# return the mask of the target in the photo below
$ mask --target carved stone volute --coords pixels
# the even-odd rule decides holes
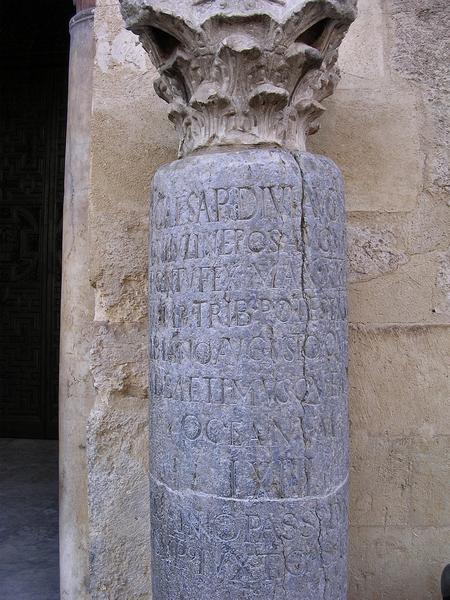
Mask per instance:
[[[306,136],[318,131],[318,118],[324,110],[320,102],[332,93],[339,78],[337,63],[338,48],[349,26],[356,16],[356,0],[121,0],[122,10],[128,28],[138,35],[162,76],[155,84],[157,93],[171,105],[169,115],[181,136],[180,155],[185,155],[197,149],[208,146],[274,144],[294,150],[304,149]]]

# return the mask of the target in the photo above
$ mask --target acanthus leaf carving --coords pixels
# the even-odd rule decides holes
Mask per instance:
[[[121,0],[122,10],[128,27],[138,35],[160,73],[160,78],[155,84],[156,91],[169,105],[169,115],[180,135],[180,156],[210,146],[274,144],[294,150],[304,149],[306,136],[316,132],[319,127],[318,119],[323,112],[322,100],[332,94],[339,79],[337,64],[338,48],[356,14],[356,0],[227,0]]]

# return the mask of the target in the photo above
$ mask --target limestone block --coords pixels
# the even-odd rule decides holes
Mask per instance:
[[[354,449],[351,473],[351,502],[352,526],[391,527],[402,527],[410,529],[432,527],[450,527],[450,519],[447,515],[448,498],[450,493],[450,484],[448,476],[450,436],[433,436],[431,427],[427,432],[423,426],[421,433],[406,437],[380,436],[354,431],[352,439]]]
[[[450,493],[450,478],[448,477],[450,464],[450,435],[445,435],[433,437],[427,436],[415,438],[410,439],[411,465],[411,500],[409,516],[409,523],[412,528],[436,527],[445,528],[450,528],[450,515],[448,509]],[[450,385],[447,391],[450,392]]]
[[[419,143],[419,125],[418,100],[415,94],[409,87],[403,88],[381,79],[376,87],[353,89],[338,88],[334,97],[324,103],[326,110],[322,119],[322,127],[318,134],[310,139],[309,147],[313,152],[325,153],[341,166],[346,184],[348,211],[368,211],[395,212],[413,210],[417,205],[422,182],[424,160]]]
[[[345,89],[353,89],[356,94],[360,94],[363,89],[379,86],[381,81],[386,79],[390,73],[385,57],[387,42],[388,26],[381,0],[358,0],[358,17],[350,29],[340,48],[339,61],[339,66],[341,73],[341,81],[338,88]]]
[[[410,506],[411,486],[410,474],[411,460],[409,453],[403,448],[401,438],[395,442],[385,436],[378,436],[370,431],[359,431],[352,423],[351,448],[350,501],[351,524],[354,528],[358,526],[383,527],[407,527]]]
[[[366,281],[352,283],[349,287],[349,313],[351,322],[356,323],[417,324],[422,323],[439,324],[443,322],[442,315],[436,312],[434,298],[441,293],[438,253],[411,256],[408,261],[392,272]]]
[[[386,274],[397,271],[401,266],[407,263],[409,259],[395,233],[395,229],[391,226],[374,226],[370,227],[359,219],[358,224],[347,224],[347,240],[348,246],[347,255],[348,259],[349,283],[371,280]]]
[[[438,260],[437,283],[433,293],[433,312],[442,317],[450,318],[450,251],[438,253]]]
[[[396,439],[408,436],[434,436],[447,435],[450,427],[450,418],[448,408],[449,385],[448,380],[448,366],[450,362],[450,349],[448,329],[444,326],[416,327],[365,327],[351,328],[350,359],[349,366],[352,428],[355,432],[364,431],[374,436]]]
[[[350,527],[350,579],[349,600],[390,600],[394,599],[415,600],[437,600],[440,596],[439,582],[442,569],[448,560],[448,541],[450,537],[450,527],[431,528],[416,528]]]
[[[445,0],[435,0],[425,3],[419,0],[390,0],[391,47],[388,57],[392,70],[396,72],[399,78],[412,82],[420,92],[424,100],[424,110],[426,121],[421,132],[427,157],[426,166],[426,188],[436,195],[441,195],[444,202],[448,202],[448,192],[450,185],[450,163],[449,159],[450,137],[450,123],[448,117],[448,100],[449,80],[448,57],[450,50],[450,38],[448,24],[450,17],[450,4]]]

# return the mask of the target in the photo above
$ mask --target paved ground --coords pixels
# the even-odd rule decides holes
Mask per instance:
[[[0,439],[0,600],[59,600],[58,549],[58,469],[57,442],[24,440]]]

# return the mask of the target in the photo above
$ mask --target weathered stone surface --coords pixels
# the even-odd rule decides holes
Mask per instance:
[[[437,528],[385,527],[368,526],[350,529],[350,579],[352,583],[349,592],[349,599],[354,600],[361,598],[365,600],[390,600],[394,598],[425,600],[439,600],[440,575],[448,557],[448,542],[450,535],[450,528],[441,525]],[[360,544],[361,538],[365,538],[366,543]]]
[[[62,283],[59,406],[60,430],[59,462],[60,468],[60,588],[62,600],[88,600],[87,583],[89,579],[89,496],[87,484],[88,470],[86,455],[86,422],[95,397],[87,358],[90,350],[94,301],[89,279],[89,201],[91,134],[90,120],[93,92],[92,87],[95,46],[92,11],[84,11],[72,19],[71,28],[70,76],[66,152],[62,264],[63,268]]]
[[[438,314],[433,307],[433,297],[437,285],[439,266],[436,254],[411,256],[407,263],[381,277],[372,278],[368,281],[355,282],[351,284],[350,308],[353,322],[362,323],[374,321],[380,323],[412,323],[416,324],[424,321],[428,323],[442,323],[442,314]],[[388,289],[390,302],[386,304],[386,289]]]
[[[347,460],[345,235],[342,181],[335,167],[325,159],[283,151],[254,149],[190,158],[158,170],[154,183],[150,257],[150,372],[151,418],[150,434],[153,591],[158,600],[264,598],[342,598],[346,597]],[[337,81],[337,49],[355,15],[355,0],[311,2],[292,0],[261,3],[145,0],[123,0],[120,5],[128,27],[138,35],[162,76],[155,89],[171,105],[170,114],[181,136],[180,155],[210,147],[269,144],[297,151],[304,148],[305,136],[317,130],[322,100],[332,92]]]
[[[438,597],[442,558],[448,551],[448,511],[439,493],[422,499],[423,488],[407,477],[411,454],[399,455],[400,439],[411,440],[408,448],[421,454],[430,477],[434,469],[445,470],[448,450],[438,443],[450,428],[443,350],[449,346],[446,330],[428,323],[444,323],[449,306],[445,275],[449,263],[444,254],[449,247],[448,172],[448,102],[449,2],[443,0],[359,0],[360,15],[341,46],[339,62],[343,76],[333,102],[327,100],[322,131],[308,140],[310,150],[332,157],[344,172],[352,227],[357,246],[350,251],[351,267],[359,283],[350,287],[351,321],[363,324],[350,339],[353,361],[350,365],[352,420],[352,490],[349,600],[393,600],[434,600]],[[94,85],[91,205],[89,209],[91,279],[96,287],[96,319],[117,324],[114,328],[95,327],[87,332],[97,338],[93,346],[96,381],[102,381],[101,392],[94,390],[99,417],[91,420],[92,453],[90,498],[97,498],[95,512],[85,530],[95,533],[95,558],[90,565],[89,576],[94,600],[149,600],[147,459],[146,432],[139,434],[140,444],[136,447],[136,422],[146,426],[146,401],[130,397],[129,384],[115,391],[104,384],[115,366],[119,380],[137,367],[142,374],[132,386],[145,396],[147,361],[144,352],[129,354],[136,340],[135,330],[122,325],[138,318],[145,332],[146,284],[145,274],[147,267],[146,241],[149,179],[159,166],[176,158],[177,139],[166,117],[166,105],[153,94],[152,81],[157,74],[135,35],[124,35],[118,0],[98,0],[95,18],[97,54]],[[426,501],[434,526],[403,521],[406,501],[417,506]],[[141,500],[141,514],[128,510],[131,489]],[[74,410],[71,423],[81,429],[85,426],[85,416]],[[96,354],[103,349],[112,359],[105,363]],[[81,365],[89,359],[89,349],[77,359]],[[74,289],[79,288],[86,278],[74,278]],[[132,461],[139,451],[139,471]],[[81,504],[80,487],[73,492]],[[350,112],[357,107],[357,118]]]
[[[327,159],[307,154],[294,155],[278,150],[245,150],[188,158],[159,169],[154,181],[151,242],[150,301],[151,340],[150,359],[151,424],[150,431],[153,591],[156,600],[180,600],[184,598],[242,600],[346,598],[347,475],[346,278],[342,181],[336,167]]]
[[[421,190],[425,158],[420,143],[420,133],[423,122],[420,95],[411,83],[400,79],[387,62],[386,55],[393,40],[392,24],[386,0],[358,0],[358,17],[350,29],[339,50],[339,65],[341,73],[341,80],[334,96],[323,103],[326,111],[322,118],[322,128],[316,136],[309,138],[309,151],[324,153],[337,163],[343,174],[346,185],[346,203],[348,211],[386,212],[390,223],[394,213],[412,211],[417,205]]]
[[[319,130],[318,120],[324,109],[320,102],[332,93],[339,78],[336,64],[339,45],[356,14],[356,0],[267,0],[253,1],[229,0],[218,2],[211,0],[121,0],[122,11],[128,27],[139,36],[162,77],[155,83],[158,94],[170,104],[170,117],[176,126],[181,138],[180,155],[185,155],[197,148],[241,144],[276,144],[294,150],[304,149],[306,136]]]
[[[419,145],[418,100],[409,87],[395,85],[385,78],[379,82],[379,87],[375,89],[346,89],[344,84],[338,87],[335,96],[324,103],[326,109],[319,134],[311,138],[310,151],[318,152],[325,146],[330,148],[329,155],[341,168],[346,183],[348,211],[384,212],[388,213],[412,211],[417,205],[420,191],[424,161]]]
[[[88,258],[84,266],[88,272],[81,281],[91,282],[91,301],[95,304],[89,327],[89,345],[81,362],[91,369],[93,403],[90,414],[79,420],[87,435],[87,447],[81,449],[88,456],[89,521],[86,525],[90,543],[82,555],[89,559],[87,581],[91,600],[150,600],[150,551],[148,469],[148,326],[147,322],[148,222],[148,194],[151,176],[159,165],[175,158],[177,144],[173,130],[166,118],[166,108],[162,101],[158,112],[156,95],[152,91],[152,81],[156,73],[134,34],[125,32],[118,5],[106,0],[98,0],[95,12],[96,53],[92,110],[92,136],[90,204],[86,212],[89,222]],[[67,600],[81,600],[76,593]]]
[[[445,324],[432,326],[410,325],[404,323],[393,326],[382,326],[360,325],[350,327],[350,362],[349,366],[351,409],[351,420],[355,437],[358,431],[379,437],[383,445],[387,444],[386,435],[393,439],[432,435],[438,437],[448,434],[449,422],[448,399],[449,394],[448,371],[450,356],[449,332]],[[362,452],[362,445],[355,443],[355,448]],[[367,486],[361,485],[357,488],[362,492]],[[381,495],[381,486],[377,486],[377,493]]]

